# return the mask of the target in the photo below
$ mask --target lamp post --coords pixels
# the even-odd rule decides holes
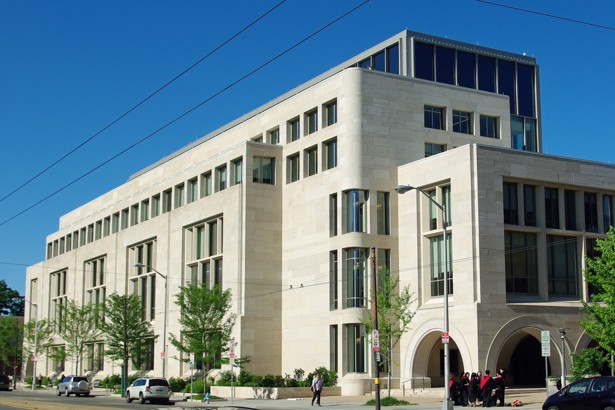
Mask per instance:
[[[165,280],[165,297],[164,306],[163,329],[163,348],[162,352],[163,356],[162,365],[162,377],[165,378],[166,376],[166,362],[167,358],[166,351],[166,343],[167,323],[167,319],[168,289],[167,276],[158,271],[150,266],[139,262],[134,265],[135,267],[140,268],[146,268],[154,272]]]
[[[566,333],[565,328],[560,328],[559,331],[561,340],[562,356],[562,367],[561,384],[562,388],[566,386],[566,377],[565,346],[565,337]]]
[[[21,299],[28,303],[32,308],[37,309],[34,317],[35,325],[34,341],[33,358],[32,381],[32,390],[35,390],[36,382],[36,375],[37,355],[38,333],[38,306],[32,303],[24,297],[20,298],[15,298],[12,300],[16,301]]]
[[[447,214],[445,204],[441,204],[435,200],[429,195],[421,189],[410,185],[399,185],[394,189],[399,194],[404,194],[412,190],[416,190],[428,198],[430,202],[442,211],[442,224],[444,255],[444,297],[443,301],[444,317],[443,339],[444,349],[444,387],[445,395],[442,405],[442,410],[453,410],[453,405],[450,396],[450,388],[449,384],[450,370],[450,351],[448,342],[449,324],[449,313],[448,296],[449,292],[448,279],[448,254],[447,231]]]

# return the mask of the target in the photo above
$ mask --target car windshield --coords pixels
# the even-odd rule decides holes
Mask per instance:
[[[151,379],[149,384],[151,385],[149,386],[164,386],[168,387],[169,385],[167,381],[168,380],[160,379]]]

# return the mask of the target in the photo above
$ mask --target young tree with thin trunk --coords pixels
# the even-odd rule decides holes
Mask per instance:
[[[119,295],[115,293],[107,297],[105,305],[104,320],[101,324],[100,328],[105,337],[106,355],[113,360],[122,361],[122,380],[126,383],[130,359],[141,360],[140,352],[146,351],[151,342],[157,338],[150,323],[142,319],[142,308],[140,298],[137,294],[125,295]],[[123,388],[122,397],[126,393]]]
[[[381,362],[386,368],[388,379],[388,397],[391,393],[391,380],[392,358],[394,350],[403,335],[409,330],[411,321],[416,312],[410,310],[410,306],[415,300],[408,286],[399,290],[399,279],[392,277],[389,270],[385,267],[379,270],[377,278],[377,291],[376,295],[379,342]],[[373,319],[371,317],[361,320],[366,332],[371,337],[371,333],[373,329]]]
[[[95,305],[88,304],[80,306],[73,300],[68,300],[63,309],[62,323],[58,323],[58,334],[65,340],[65,352],[67,357],[71,358],[75,366],[74,371],[77,375],[82,373],[82,364],[81,360],[87,344],[92,342],[98,339],[100,335],[98,310]]]
[[[228,289],[224,291],[217,285],[210,289],[203,285],[197,284],[191,284],[180,288],[180,292],[176,296],[176,301],[181,313],[179,321],[182,336],[170,335],[170,341],[176,348],[187,356],[191,353],[195,353],[195,359],[202,364],[205,381],[208,371],[221,361],[221,353],[227,351],[231,332],[235,322],[236,314],[229,314],[232,304],[231,293]]]

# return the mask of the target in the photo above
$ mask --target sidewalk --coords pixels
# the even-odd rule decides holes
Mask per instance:
[[[312,408],[310,398],[305,398],[272,400],[260,399],[238,399],[214,400],[207,404],[200,402],[183,401],[181,393],[173,395],[172,399],[176,405],[168,408],[210,409],[232,409],[285,410]],[[545,389],[507,389],[506,404],[516,400],[521,400],[523,404],[521,408],[529,410],[541,410],[542,404],[546,398]],[[338,408],[346,410],[363,410],[374,406],[366,406],[365,403],[374,397],[367,395],[365,396],[322,396],[321,401],[322,408]],[[399,398],[411,403],[411,405],[390,407],[382,407],[393,410],[442,410],[442,397],[432,394],[424,394]],[[455,406],[454,409],[464,409],[469,407]],[[158,409],[167,409],[165,405]]]

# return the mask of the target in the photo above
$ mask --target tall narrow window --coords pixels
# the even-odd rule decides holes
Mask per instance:
[[[307,176],[312,176],[318,173],[317,157],[318,159],[317,151],[317,147],[315,146],[309,148],[305,151],[306,173]]]
[[[300,137],[300,125],[299,118],[296,118],[289,121],[288,120],[287,127],[287,142],[292,142],[298,140]]]
[[[390,197],[388,192],[377,192],[377,233],[381,235],[390,235],[390,221],[389,217],[390,209]]]
[[[585,222],[585,230],[589,232],[598,232],[597,195],[596,193],[585,192],[584,195]]]
[[[353,232],[367,232],[367,211],[368,191],[360,190],[344,191],[345,215],[345,229],[344,233]]]
[[[207,221],[199,223],[193,226],[186,228],[184,232],[184,258],[186,262],[186,280],[193,284],[201,284],[210,290],[216,283],[221,284],[222,278],[222,248],[221,250],[223,220],[220,216]]]
[[[324,105],[324,122],[325,126],[329,126],[334,124],[337,123],[337,101],[333,101]]]
[[[185,187],[184,183],[182,183],[175,186],[175,203],[173,207],[178,208],[184,205],[185,201]]]
[[[447,268],[445,269],[445,249],[442,236],[434,237],[430,238],[431,268],[431,296],[440,296],[444,295],[444,271],[447,270],[448,284],[448,293],[453,294],[452,247],[452,234],[447,234]]]
[[[170,212],[172,209],[172,189],[168,189],[164,191],[163,190],[162,196],[163,194],[162,201],[163,209],[162,213]]]
[[[150,204],[149,199],[144,199],[146,200],[141,201],[141,221],[147,221],[149,218],[150,209]]]
[[[545,217],[546,227],[549,228],[559,229],[560,225],[559,222],[559,212],[558,189],[554,188],[544,187],[545,207]]]
[[[277,128],[270,130],[268,133],[268,140],[270,144],[276,145],[280,143],[280,137],[279,128]]]
[[[125,229],[128,228],[129,224],[129,208],[126,208],[121,211],[121,229]],[[91,241],[88,234],[88,243],[91,242]]]
[[[305,114],[306,130],[306,135],[311,134],[317,131],[318,129],[318,113],[317,109],[315,109]]]
[[[62,270],[50,274],[50,286],[51,302],[50,319],[55,322],[56,332],[62,332],[65,324],[65,310],[67,302],[67,278],[68,270]]]
[[[216,169],[216,181],[217,191],[221,191],[226,189],[227,185],[227,169],[226,165],[224,165],[217,168]]]
[[[352,308],[354,307],[361,308],[366,307],[367,289],[367,280],[368,248],[350,248],[344,249],[345,269],[345,282],[346,286],[345,293],[345,308]]]
[[[367,343],[364,329],[358,324],[350,324],[348,325],[344,325],[346,332],[346,337],[347,373],[365,373],[367,368]]]
[[[195,177],[187,181],[187,203],[191,203],[197,200],[198,198],[197,178]]]
[[[211,172],[206,172],[202,174],[201,174],[200,178],[201,190],[201,198],[211,195],[212,191],[212,176]]]
[[[603,232],[606,233],[609,231],[610,226],[613,226],[613,197],[610,195],[602,195],[603,213]]]
[[[339,367],[337,366],[338,358],[338,325],[329,325],[330,347],[330,351],[329,370],[337,372]]]
[[[532,233],[505,231],[505,260],[506,282],[506,291],[509,293],[534,294],[538,294],[538,268],[537,235]]]
[[[565,222],[566,224],[565,229],[570,230],[577,230],[576,202],[576,192],[571,190],[565,190],[564,193],[565,217]]]
[[[160,195],[158,194],[153,196],[152,196],[151,200],[152,204],[151,211],[151,216],[152,218],[156,217],[160,215]]]
[[[547,235],[547,259],[548,281],[549,295],[556,296],[565,296],[578,297],[578,287],[579,269],[577,255],[577,239],[573,237],[565,237],[561,236]]]
[[[535,186],[526,184],[523,186],[524,202],[524,222],[526,226],[537,226],[536,211]]]
[[[334,310],[338,309],[338,251],[330,251],[329,266],[330,275],[329,282],[330,304],[330,310]]]
[[[442,199],[446,212],[446,222],[447,226],[451,226],[452,224],[452,208],[451,191],[451,187],[449,186],[443,186],[442,189]]]
[[[243,158],[239,158],[233,161],[232,162],[232,170],[233,176],[232,174],[233,185],[237,185],[242,183],[243,169]]]
[[[299,154],[295,154],[287,157],[287,183],[294,182],[299,180]]]
[[[155,258],[155,254],[156,240],[141,243],[128,247],[129,260],[128,260],[131,273],[130,279],[132,287],[132,293],[136,294],[140,297],[142,312],[142,319],[149,321],[155,319],[156,307],[156,285]]]
[[[324,166],[326,170],[331,169],[337,167],[337,138],[334,138],[323,143],[324,151]]]
[[[506,224],[512,224],[517,225],[519,221],[518,220],[517,187],[517,183],[504,182],[503,187],[503,194],[504,222]]]
[[[330,232],[330,236],[337,236],[337,209],[338,211],[337,202],[337,194],[335,193],[330,195],[329,200],[329,218]]]
[[[131,206],[130,213],[130,226],[133,226],[139,223],[139,204],[135,204]]]
[[[424,126],[427,128],[445,130],[445,123],[444,108],[426,105],[424,107]]]
[[[429,230],[433,230],[437,229],[438,225],[438,217],[439,209],[436,205],[437,199],[436,189],[427,192],[428,197],[430,198],[428,202],[429,212]]]

